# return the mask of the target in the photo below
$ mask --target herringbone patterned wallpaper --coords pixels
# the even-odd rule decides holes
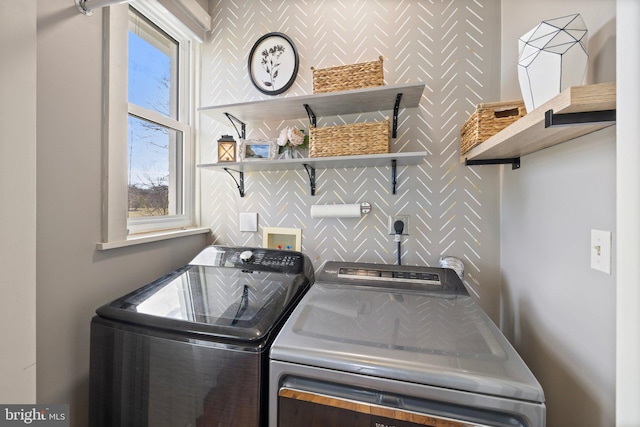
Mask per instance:
[[[248,77],[247,59],[254,42],[267,32],[278,31],[287,34],[295,42],[300,58],[300,69],[294,85],[280,97],[312,94],[311,66],[318,68],[376,60],[380,54],[384,57],[385,84],[424,82],[426,86],[419,107],[401,110],[398,137],[391,142],[391,152],[425,151],[429,154],[420,165],[398,168],[398,194],[391,194],[391,172],[389,167],[367,168],[317,169],[317,195],[311,196],[305,170],[258,172],[245,174],[246,197],[240,199],[234,181],[225,173],[201,170],[203,223],[212,226],[216,244],[262,246],[262,227],[297,227],[302,229],[302,248],[318,268],[326,260],[396,263],[396,245],[387,232],[388,214],[410,215],[410,235],[403,239],[403,264],[437,265],[440,255],[455,255],[465,262],[465,281],[480,299],[482,305],[494,319],[498,319],[497,297],[499,281],[499,170],[497,166],[467,167],[459,164],[459,128],[479,103],[499,101],[499,36],[500,2],[496,0],[373,0],[261,1],[219,0],[213,11],[215,25],[212,40],[203,47],[202,105],[217,105],[269,98],[254,88]],[[373,211],[359,219],[312,219],[309,211],[313,204],[358,203],[363,201],[373,204]],[[215,162],[216,140],[223,134],[237,135],[231,125],[221,124],[201,113],[200,163]],[[281,128],[288,125],[309,127],[307,119],[298,121],[259,123],[247,123],[247,138],[276,138]],[[370,114],[319,118],[319,126],[384,119],[391,111]],[[238,217],[240,212],[258,212],[259,233],[238,232]]]

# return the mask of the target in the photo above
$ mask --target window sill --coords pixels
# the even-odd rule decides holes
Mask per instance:
[[[98,250],[105,250],[126,247],[176,238],[199,234],[210,233],[211,229],[207,227],[199,227],[193,228],[140,234],[131,236],[125,240],[120,241],[104,242],[98,243],[96,246]]]

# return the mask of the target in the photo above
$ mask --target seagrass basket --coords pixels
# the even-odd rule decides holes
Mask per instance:
[[[323,157],[389,153],[390,135],[390,121],[387,117],[383,122],[367,122],[334,126],[320,127],[311,127],[309,139],[309,157]]]
[[[338,66],[320,69],[311,68],[313,76],[313,92],[314,94],[340,91],[380,86],[384,85],[383,64],[383,58],[381,55],[377,61]]]
[[[526,110],[523,101],[520,100],[516,101],[508,101],[492,103],[486,103],[478,104],[475,111],[464,124],[460,129],[461,143],[461,154],[465,153],[482,142],[488,139],[526,114]]]

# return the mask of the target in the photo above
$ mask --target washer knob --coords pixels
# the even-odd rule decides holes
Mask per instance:
[[[243,251],[240,255],[240,259],[243,263],[247,263],[251,261],[253,258],[253,252],[248,250],[247,251]]]

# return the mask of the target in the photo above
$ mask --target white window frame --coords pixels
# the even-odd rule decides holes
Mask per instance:
[[[130,5],[180,42],[179,63],[187,68],[179,70],[180,84],[187,88],[187,97],[180,100],[178,122],[172,121],[168,127],[183,132],[184,152],[184,198],[183,215],[144,218],[133,221],[128,220],[128,177],[127,173],[128,159],[128,113],[150,117],[161,125],[168,125],[167,118],[159,114],[128,103],[127,89],[129,4],[114,5],[104,9],[104,15],[103,140],[103,220],[102,241],[97,245],[99,249],[108,249],[187,235],[209,232],[210,228],[201,228],[197,226],[199,218],[196,214],[196,133],[194,129],[198,82],[199,46],[194,35],[155,0],[133,0]]]

